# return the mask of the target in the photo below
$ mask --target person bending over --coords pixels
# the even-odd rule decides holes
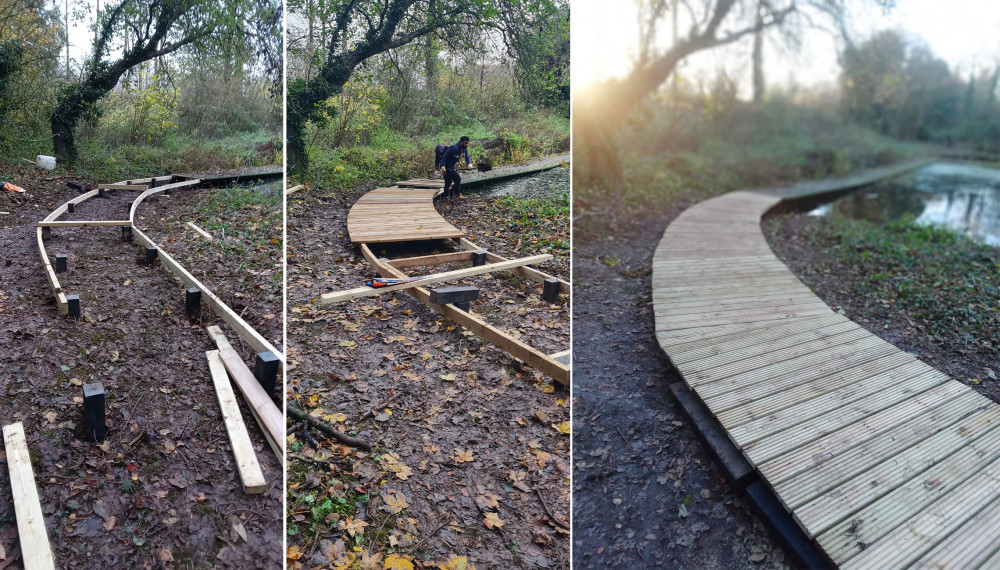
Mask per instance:
[[[461,197],[461,178],[456,169],[457,164],[464,154],[467,168],[471,166],[471,161],[467,150],[469,145],[470,138],[467,136],[462,136],[458,143],[446,148],[442,154],[440,162],[437,166],[444,168],[444,197],[449,199],[457,196]]]

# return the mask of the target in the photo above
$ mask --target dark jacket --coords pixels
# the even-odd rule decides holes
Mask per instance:
[[[461,158],[464,155],[467,165],[471,165],[471,161],[467,149],[462,149],[459,143],[455,143],[444,151],[441,161],[446,170],[454,170],[456,164]]]

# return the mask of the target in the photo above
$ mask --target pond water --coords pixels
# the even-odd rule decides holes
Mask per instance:
[[[517,198],[545,198],[558,196],[564,193],[568,193],[570,188],[570,168],[557,167],[535,174],[519,177],[471,188],[468,192],[488,197],[498,197],[511,196]]]
[[[862,219],[883,224],[909,216],[920,224],[936,224],[961,232],[983,243],[1000,247],[1000,170],[965,164],[936,163],[903,177],[865,187],[816,208],[808,214],[818,216],[835,215],[850,219]]]

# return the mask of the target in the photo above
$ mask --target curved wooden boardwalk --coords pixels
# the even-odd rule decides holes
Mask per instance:
[[[692,390],[697,393],[798,523],[835,564],[843,568],[895,568],[920,567],[977,568],[1000,567],[1000,427],[1000,405],[889,344],[827,307],[773,255],[759,227],[762,215],[783,200],[780,192],[738,191],[700,203],[684,212],[666,229],[653,260],[653,297],[658,341]]]
[[[464,237],[464,233],[445,220],[436,210],[433,203],[434,198],[443,191],[443,181],[409,181],[390,188],[378,188],[362,196],[350,209],[347,220],[348,232],[352,243],[379,243],[457,238]]]

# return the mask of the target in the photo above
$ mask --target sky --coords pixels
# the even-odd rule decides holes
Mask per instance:
[[[945,60],[953,70],[958,69],[967,74],[972,69],[1000,65],[1000,3],[995,0],[955,0],[944,5],[940,0],[897,0],[896,7],[887,13],[873,3],[860,0],[848,0],[854,41],[858,44],[878,30],[892,28],[903,31],[907,38],[927,45],[936,56]],[[605,0],[572,0],[572,70],[574,86],[584,86],[598,79],[625,75],[631,68],[637,45],[637,15],[636,0],[627,0],[610,9]],[[814,30],[803,37],[801,47],[784,47],[773,41],[765,41],[765,76],[769,84],[787,84],[791,80],[800,86],[835,83],[839,69],[836,60],[837,46],[829,35]],[[723,68],[740,83],[742,96],[748,94],[751,80],[749,65],[751,42],[749,38],[734,46],[695,55],[683,64],[682,73],[690,77],[711,77],[716,69]],[[670,25],[664,22],[658,35],[664,47],[670,44]]]

